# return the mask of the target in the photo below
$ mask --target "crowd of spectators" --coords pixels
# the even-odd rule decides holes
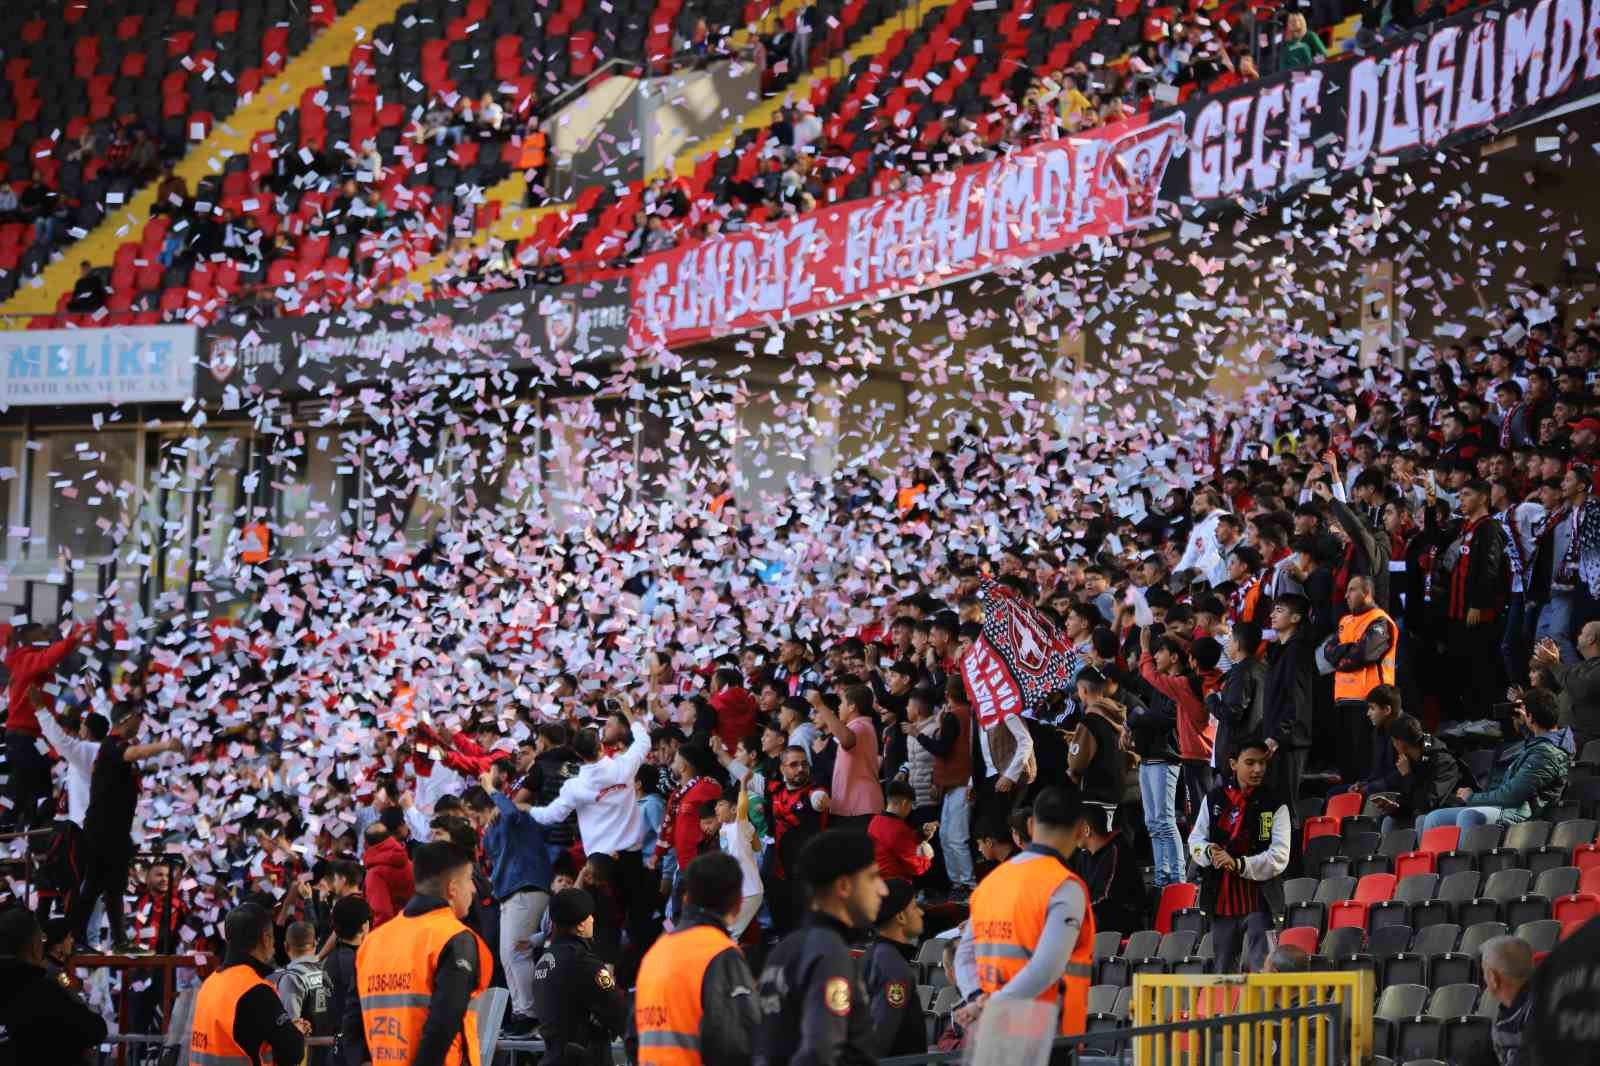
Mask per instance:
[[[1144,45],[1120,62],[1093,69],[1082,59],[1059,71],[1042,73],[1020,67],[1004,95],[992,101],[987,122],[949,110],[935,139],[928,144],[908,111],[879,116],[872,132],[869,164],[875,194],[917,189],[930,174],[990,160],[1015,149],[1118,123],[1152,107],[1174,104],[1191,91],[1217,92],[1260,76],[1253,53],[1263,41],[1274,58],[1273,70],[1310,65],[1329,54],[1320,34],[1309,31],[1304,14],[1289,13],[1281,27],[1227,27],[1198,12],[1168,22],[1151,18]],[[760,165],[753,179],[722,182],[694,198],[684,180],[657,179],[650,189],[668,185],[673,194],[664,198],[648,195],[620,244],[621,262],[742,228],[751,222],[808,213],[825,200],[828,185],[851,165],[827,143],[824,123],[809,99],[783,104],[762,141]],[[610,241],[600,257],[609,258],[618,244]]]
[[[1370,366],[1326,347],[1286,355],[1265,384],[1186,438],[1186,453],[1091,494],[1072,490],[1077,454],[1012,452],[966,437],[881,485],[855,476],[769,515],[719,494],[702,513],[598,537],[522,531],[477,566],[438,542],[384,577],[380,594],[354,579],[348,543],[277,578],[235,656],[191,672],[165,655],[107,687],[74,659],[87,627],[53,640],[38,626],[12,635],[8,656],[8,808],[14,825],[78,816],[86,852],[115,858],[130,829],[185,868],[176,882],[138,882],[165,905],[184,944],[203,945],[226,906],[256,898],[276,917],[288,972],[335,951],[403,906],[411,891],[408,853],[429,837],[482,850],[473,926],[495,950],[513,999],[512,1033],[540,1025],[538,967],[557,896],[575,886],[591,899],[592,948],[626,986],[654,935],[681,919],[682,871],[705,851],[726,851],[744,872],[736,929],[755,963],[795,925],[801,900],[790,875],[802,846],[826,825],[859,827],[885,880],[908,885],[899,907],[944,906],[924,935],[953,935],[973,886],[1028,839],[1027,807],[1043,788],[1070,781],[1092,813],[1090,838],[1074,855],[1100,929],[1143,929],[1159,890],[1182,879],[1281,881],[1299,860],[1300,799],[1344,789],[1380,796],[1392,826],[1510,825],[1555,811],[1575,762],[1600,733],[1591,666],[1600,656],[1600,442],[1593,329],[1535,288],[1489,319],[1484,333],[1436,350],[1408,371],[1382,353]],[[990,720],[973,707],[960,667],[997,595],[1017,597],[1043,611],[1071,665],[1071,681],[1019,715]],[[1228,859],[1207,813],[1256,794],[1294,814],[1260,859]],[[1264,965],[1274,894],[1265,888],[1216,918],[1238,919],[1217,966]],[[57,904],[79,945],[99,943],[90,905],[127,877],[126,857],[63,889]],[[556,599],[522,615],[499,607],[546,579]],[[62,758],[63,791],[51,786],[41,734]],[[134,792],[133,763],[150,762],[161,788]],[[883,563],[860,573],[831,563],[868,551]],[[128,948],[121,907],[107,906],[111,941]],[[776,583],[747,576],[777,558],[792,572]],[[363,920],[339,924],[343,898],[360,893]],[[117,754],[74,759],[73,735]],[[1022,492],[1008,472],[1022,462],[1039,478]],[[972,974],[958,957],[955,983],[971,993]],[[958,1043],[970,1013],[943,1031]]]

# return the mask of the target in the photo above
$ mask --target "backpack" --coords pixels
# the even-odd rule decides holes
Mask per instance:
[[[1109,723],[1116,730],[1118,737],[1118,749],[1123,755],[1123,771],[1138,766],[1139,757],[1131,748],[1131,734],[1124,723],[1118,721],[1105,712],[1103,704],[1097,700],[1085,710],[1068,739],[1068,772],[1074,782],[1081,784],[1084,775],[1092,764],[1098,753],[1098,741],[1087,725],[1088,715],[1094,715]]]

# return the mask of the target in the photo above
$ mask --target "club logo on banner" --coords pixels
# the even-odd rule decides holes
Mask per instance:
[[[1003,720],[1039,706],[1054,693],[1068,691],[1078,671],[1079,659],[1064,636],[1045,616],[1011,590],[988,580],[982,583],[977,594],[983,602],[984,616],[982,632],[959,664],[981,726],[986,729]]]

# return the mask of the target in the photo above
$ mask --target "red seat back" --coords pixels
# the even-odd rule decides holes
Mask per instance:
[[[1198,886],[1191,883],[1181,882],[1165,886],[1160,899],[1154,928],[1164,935],[1171,932],[1172,915],[1177,911],[1193,907],[1198,897]]]

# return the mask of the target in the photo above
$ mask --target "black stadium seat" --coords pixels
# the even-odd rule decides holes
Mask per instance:
[[[1447,1022],[1472,1016],[1476,1008],[1480,990],[1476,984],[1460,983],[1437,988],[1431,993],[1425,1013],[1397,1021],[1394,1049],[1395,1058],[1408,1061],[1420,1058],[1435,1058],[1446,1054],[1445,1031]]]
[[[1531,891],[1508,902],[1503,916],[1508,926],[1515,928],[1529,922],[1533,922],[1551,917],[1551,907],[1554,899],[1577,892],[1580,871],[1574,866],[1558,866],[1538,874]]]
[[[1325,927],[1326,913],[1329,904],[1351,898],[1357,883],[1355,877],[1344,876],[1325,879],[1320,882],[1311,900],[1286,908],[1285,927],[1312,926],[1320,930]]]
[[[1416,929],[1422,929],[1434,924],[1449,923],[1459,924],[1455,908],[1477,897],[1482,881],[1481,876],[1473,869],[1466,869],[1442,877],[1431,900],[1414,905],[1410,910],[1410,924]]]
[[[1387,1054],[1393,1051],[1396,1023],[1404,1019],[1414,1018],[1424,1011],[1429,995],[1429,989],[1419,984],[1390,984],[1382,989],[1373,1014],[1374,1030],[1374,1048],[1378,1054]]]
[[[1419,874],[1406,877],[1396,884],[1394,893],[1390,900],[1376,902],[1370,905],[1368,911],[1368,929],[1374,931],[1388,924],[1411,926],[1411,915],[1413,908],[1434,898],[1441,878],[1436,874]]]
[[[1478,897],[1458,906],[1456,916],[1458,924],[1469,927],[1480,922],[1497,920],[1505,922],[1505,910],[1509,903],[1528,892],[1532,879],[1531,871],[1520,868],[1501,869],[1488,876]]]
[[[1476,870],[1480,855],[1490,851],[1500,845],[1504,832],[1504,828],[1496,823],[1472,827],[1463,832],[1456,848],[1440,855],[1436,861],[1436,870],[1443,878],[1464,870]]]
[[[1464,932],[1455,950],[1434,957],[1429,967],[1429,985],[1437,988],[1453,984],[1470,983],[1476,980],[1479,968],[1478,956],[1484,942],[1495,937],[1505,935],[1507,928],[1503,923],[1496,921],[1487,921],[1468,927]]]

